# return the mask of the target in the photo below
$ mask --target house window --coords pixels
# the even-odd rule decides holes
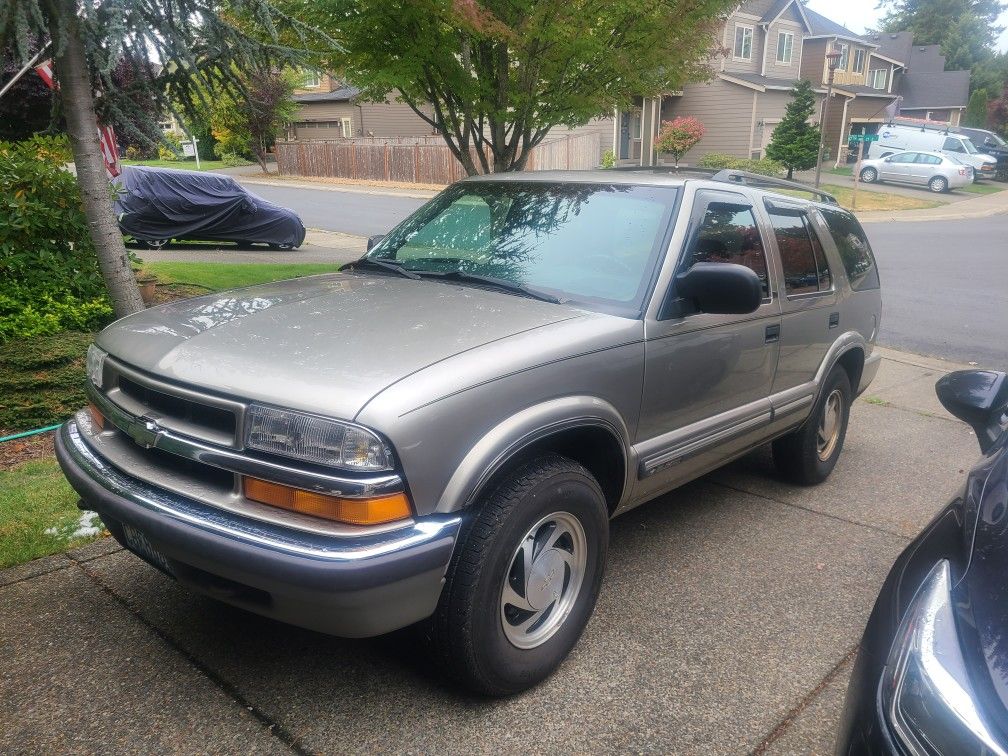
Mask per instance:
[[[874,89],[881,90],[886,88],[887,78],[887,73],[886,69],[875,69],[871,71],[870,78],[870,86]]]
[[[352,122],[351,118],[347,117],[343,117],[341,120],[341,133],[343,137],[347,138],[352,137]]]
[[[863,73],[866,53],[864,49],[859,48],[855,50],[853,60],[853,72],[858,73]]]
[[[794,34],[791,32],[782,31],[778,33],[777,50],[777,63],[790,65],[792,61]]]
[[[314,70],[306,70],[302,72],[303,74],[302,87],[308,89],[321,87],[321,72]]]
[[[839,46],[840,56],[837,69],[845,71],[848,69],[849,51],[849,47],[846,43]]]
[[[751,60],[752,54],[752,47],[754,27],[741,25],[736,25],[735,30],[735,35],[733,57],[738,60]]]

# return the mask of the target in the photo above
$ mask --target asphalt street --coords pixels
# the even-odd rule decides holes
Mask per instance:
[[[1008,367],[1008,347],[1004,332],[1008,309],[1008,214],[979,219],[909,223],[868,223],[866,229],[878,260],[883,281],[884,309],[879,340],[882,345],[964,363],[975,362],[984,367]],[[261,185],[249,187],[267,199],[298,210],[307,227],[367,236],[386,232],[426,201],[418,198],[366,193]]]
[[[865,227],[878,261],[883,285],[883,315],[879,341],[886,346],[961,362],[976,362],[979,366],[1008,369],[1008,339],[1005,334],[1005,325],[1008,320],[1008,214],[986,218],[914,223],[869,223]]]

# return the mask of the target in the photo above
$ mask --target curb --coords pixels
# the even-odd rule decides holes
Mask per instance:
[[[877,211],[854,212],[856,216],[862,223],[887,222],[918,222],[963,220],[985,218],[1008,213],[1008,207],[994,207],[970,211],[953,213],[949,212],[935,213],[929,210]],[[913,213],[923,213],[920,215],[910,215]]]
[[[435,196],[439,191],[420,189],[401,189],[368,185],[338,185],[300,181],[273,180],[247,177],[239,175],[232,176],[241,184],[260,185],[300,189],[309,189],[322,191],[403,197],[419,199],[429,199]]]

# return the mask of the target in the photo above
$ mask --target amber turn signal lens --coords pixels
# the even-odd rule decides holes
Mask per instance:
[[[104,430],[105,419],[98,408],[92,403],[88,403],[87,407],[93,424],[100,430]]]
[[[355,525],[373,525],[386,523],[409,517],[411,513],[408,499],[404,493],[372,498],[348,499],[299,489],[255,478],[245,477],[243,481],[244,494],[247,499],[295,512]]]

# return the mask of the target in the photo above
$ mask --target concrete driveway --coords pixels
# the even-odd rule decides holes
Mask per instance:
[[[877,590],[893,559],[959,486],[979,451],[971,431],[944,414],[931,388],[948,364],[890,352],[876,382],[854,407],[845,450],[829,482],[804,490],[778,482],[763,450],[613,522],[609,569],[596,613],[576,651],[551,680],[524,695],[497,701],[467,697],[446,686],[424,662],[409,631],[369,641],[345,641],[287,627],[182,591],[168,579],[109,541],[0,572],[0,737],[5,752],[454,752],[633,751],[699,753],[825,753],[830,750],[851,659]]]

